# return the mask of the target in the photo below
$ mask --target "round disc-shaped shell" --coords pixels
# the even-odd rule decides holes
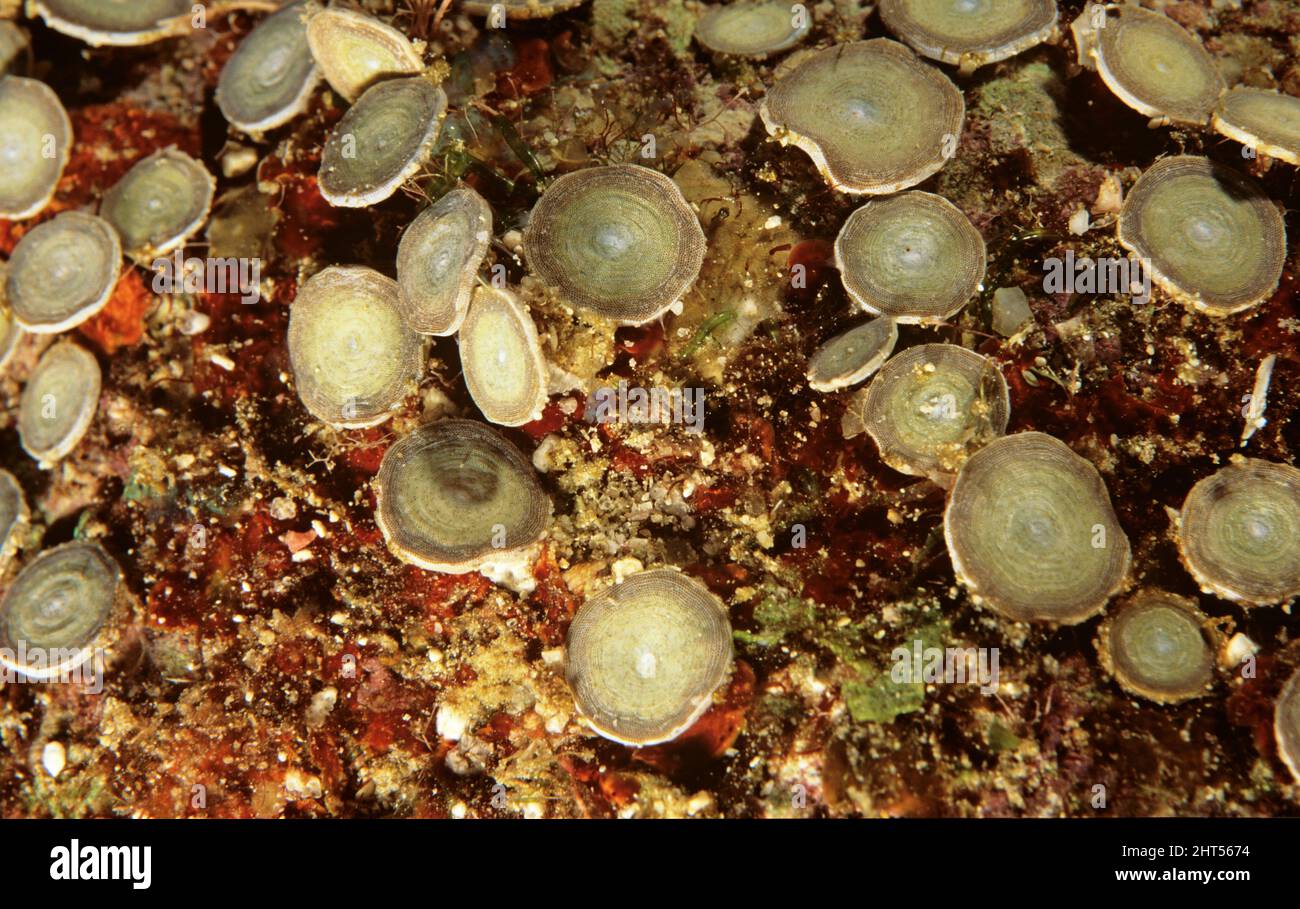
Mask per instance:
[[[227,122],[248,133],[259,133],[283,125],[304,110],[319,79],[319,71],[307,41],[307,28],[303,18],[304,3],[294,3],[264,20],[240,44],[223,69],[216,90],[215,99]]]
[[[39,213],[50,201],[69,159],[73,135],[71,123],[59,98],[48,86],[36,80],[13,76],[2,76],[0,80],[0,218],[19,220]]]
[[[1223,95],[1213,117],[1212,124],[1216,131],[1264,155],[1295,165],[1300,165],[1300,98],[1274,91],[1244,87],[1237,87]]]
[[[72,342],[61,341],[47,349],[38,362],[21,395],[18,422],[21,443],[25,451],[44,466],[50,466],[73,450],[85,434],[97,411],[102,382],[101,370],[94,356]]]
[[[838,191],[859,194],[891,194],[915,185],[938,172],[955,153],[964,122],[965,106],[961,92],[942,72],[920,61],[908,47],[886,38],[836,45],[811,54],[789,72],[778,78],[759,110],[768,132],[784,144],[794,144],[808,154],[829,184]]]
[[[1142,591],[1126,602],[1101,626],[1097,644],[1102,663],[1125,691],[1159,703],[1175,703],[1203,695],[1212,681],[1214,655],[1204,629],[1207,619],[1192,602],[1162,591]]]
[[[18,322],[29,332],[51,334],[72,328],[88,320],[104,308],[112,294],[120,274],[122,251],[117,231],[100,217],[69,210],[35,227],[19,241],[10,260],[6,284],[6,294]]]
[[[93,649],[110,621],[121,580],[120,567],[98,543],[70,542],[42,552],[20,571],[0,603],[0,661],[13,670],[36,680],[52,678],[71,671],[93,656]]]
[[[181,26],[189,22],[194,4],[191,0],[36,0],[36,11],[52,29],[83,41],[93,46],[130,46],[148,44],[178,33]]]
[[[366,90],[335,127],[324,146],[319,175],[320,191],[327,201],[338,207],[368,207],[389,198],[427,159],[438,136],[447,105],[445,92],[422,76],[384,80]]]
[[[835,242],[836,263],[846,290],[857,304],[869,313],[888,316],[902,323],[940,322],[956,314],[978,290],[986,271],[986,248],[982,237],[963,212],[942,197],[916,190],[889,199],[873,201],[849,215]]]
[[[587,601],[578,610],[568,632],[564,670],[579,710],[599,735],[624,744],[639,746],[669,741],[688,729],[709,707],[714,693],[727,678],[732,658],[732,635],[726,607],[703,583],[671,568],[639,572]]]
[[[555,179],[534,207],[523,235],[524,252],[530,269],[574,305],[627,325],[639,325],[659,317],[688,291],[700,273],[707,244],[697,217],[674,182],[663,174],[634,164],[587,168]]]
[[[0,469],[0,570],[8,563],[17,548],[19,534],[29,521],[29,511],[22,488],[14,476],[7,471]]]
[[[426,424],[388,448],[374,483],[377,503],[376,520],[391,550],[402,560],[429,570],[461,574],[516,557],[538,541],[550,522],[551,503],[538,482],[532,465],[507,438],[490,426],[473,420],[449,419]]]
[[[491,240],[493,220],[491,206],[469,186],[451,190],[432,206],[424,210],[405,231],[399,245],[396,268],[403,309],[409,325],[420,333],[441,336],[453,334],[460,328],[474,291],[476,277]]]
[[[540,418],[547,399],[547,370],[535,326],[529,314],[511,292],[501,289],[480,287],[476,291],[458,336],[463,375],[472,399],[489,421],[503,426],[518,426]]]
[[[1130,545],[1114,513],[1104,482],[1094,466],[1052,436],[1030,432],[996,439],[966,460],[950,493],[944,519],[945,537],[956,575],[978,601],[1012,620],[1076,624],[1100,612],[1109,598],[1125,583],[1130,563]]]
[[[1284,686],[1275,703],[1274,722],[1275,739],[1280,757],[1291,772],[1296,782],[1300,785],[1300,671],[1296,671]]]
[[[993,361],[967,349],[947,344],[928,344],[910,348],[887,361],[868,387],[854,397],[844,418],[845,436],[857,435],[863,429],[873,437],[885,463],[905,474],[932,477],[945,484],[972,452],[1005,433],[1010,409],[1007,383]]]
[[[1201,157],[1179,156],[1160,160],[1142,175],[1124,201],[1117,227],[1120,243],[1146,260],[1157,283],[1175,298],[1213,316],[1230,315],[1253,307],[1268,299],[1279,284],[1286,257],[1286,236],[1283,218],[1267,194],[1253,181],[1234,170]]]
[[[1300,594],[1300,471],[1290,465],[1252,459],[1228,465],[1198,482],[1189,493],[1182,507],[1178,531],[1178,542],[1184,565],[1203,589],[1225,599],[1252,606],[1277,603]]]
[[[419,73],[423,68],[422,61],[406,36],[396,29],[368,15],[351,9],[331,7],[312,14],[306,26],[310,50],[330,86],[349,102],[356,100],[368,87],[387,77]]]
[[[872,375],[892,354],[898,338],[897,322],[888,318],[878,318],[858,326],[832,338],[816,350],[808,363],[807,378],[811,388],[821,392],[829,392],[855,385]]]
[[[545,18],[581,6],[587,0],[464,0],[461,6],[466,12],[476,15],[493,15],[498,6],[505,12],[507,19]]]
[[[1055,0],[883,0],[880,7],[881,17],[891,31],[925,57],[969,69],[1006,59],[1045,41],[1055,31],[1058,15]]]
[[[367,267],[330,267],[306,280],[291,306],[288,339],[289,357],[298,394],[307,410],[318,419],[338,428],[367,428],[389,419],[412,389],[424,365],[424,340],[407,326],[401,311],[397,282]]]
[[[209,213],[215,192],[215,179],[202,163],[174,148],[167,148],[154,153],[135,164],[104,196],[100,213],[117,231],[128,254],[137,260],[145,261],[177,249],[202,227]]]
[[[760,59],[793,47],[805,38],[811,27],[811,14],[799,5],[779,0],[759,0],[759,2],[740,2],[710,7],[697,22],[694,33],[695,40],[709,50],[716,53]]]
[[[1197,38],[1166,16],[1132,5],[1118,6],[1118,16],[1096,31],[1095,57],[1099,74],[1110,90],[1124,103],[1145,116],[1180,123],[1202,125],[1207,122],[1226,86],[1211,57]]]

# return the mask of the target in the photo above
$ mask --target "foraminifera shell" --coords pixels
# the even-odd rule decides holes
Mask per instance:
[[[34,228],[22,238],[13,251],[6,280],[6,295],[18,323],[29,332],[48,334],[61,332],[85,322],[103,309],[111,297],[121,271],[122,248],[116,229],[101,218],[81,212],[68,210]]]

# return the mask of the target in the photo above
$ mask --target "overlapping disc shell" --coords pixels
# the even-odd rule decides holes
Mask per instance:
[[[697,217],[672,179],[660,173],[637,165],[614,165],[580,170],[555,179],[534,207],[522,240],[529,268],[547,284],[558,288],[567,302],[624,324],[639,325],[659,317],[689,290],[701,271],[707,243]]]
[[[83,438],[97,411],[102,382],[101,370],[93,355],[70,341],[60,341],[46,350],[30,376],[20,398],[18,427],[22,448],[45,467],[50,466],[71,452]]]
[[[0,602],[0,663],[31,678],[48,679],[69,672],[90,659],[111,617],[121,581],[120,567],[98,543],[72,542],[44,551],[21,570]]]
[[[29,332],[50,334],[76,327],[101,311],[110,299],[120,274],[122,251],[117,231],[102,218],[81,212],[64,212],[32,229],[19,241],[10,260],[6,282],[6,295],[17,321]]]
[[[898,338],[897,322],[888,318],[878,318],[857,326],[830,339],[815,351],[810,359],[806,376],[813,390],[828,392],[851,386],[864,380],[877,371],[892,353]]]
[[[1182,507],[1178,531],[1179,546],[1184,565],[1204,590],[1226,599],[1249,605],[1265,605],[1280,602],[1300,594],[1300,471],[1290,465],[1255,459],[1246,459],[1226,466],[1198,482],[1189,493]]]
[[[528,312],[510,290],[482,287],[476,290],[468,312],[457,336],[463,373],[471,398],[490,422],[505,426],[518,426],[539,419],[547,400],[547,372],[535,326]]]
[[[939,171],[956,152],[965,117],[964,97],[950,79],[937,69],[919,60],[910,48],[889,39],[873,39],[828,47],[812,54],[777,79],[759,110],[768,132],[784,144],[794,144],[810,156],[828,183],[838,191],[857,194],[890,194],[914,186]]]
[[[243,40],[222,71],[215,94],[216,103],[229,123],[245,132],[257,134],[284,125],[304,110],[319,79],[320,73],[307,41],[307,30],[303,15],[307,5],[301,2],[292,4],[265,19]]]
[[[367,267],[330,267],[304,282],[290,309],[288,348],[296,387],[303,404],[314,417],[339,428],[363,428],[388,420],[414,386],[424,364],[425,341],[404,320],[396,282]]]
[[[355,101],[371,86],[386,78],[419,73],[423,67],[420,57],[404,34],[386,23],[359,11],[342,7],[331,7],[311,13],[306,26],[306,35],[311,52],[331,87],[349,102]]]
[[[1300,166],[1300,98],[1279,92],[1245,87],[1236,87],[1222,96],[1213,116],[1212,123],[1217,132],[1245,145],[1259,154]]]
[[[388,449],[374,484],[377,502],[376,520],[392,552],[404,561],[426,569],[461,574],[518,557],[539,539],[550,522],[551,506],[530,463],[506,437],[484,423],[451,418],[424,425]]]
[[[566,677],[581,713],[601,736],[626,744],[640,746],[671,740],[691,726],[709,708],[714,693],[727,678],[732,658],[732,633],[725,605],[702,583],[672,568],[638,572],[582,604],[574,618],[568,634],[565,662]]]
[[[13,76],[0,76],[0,218],[19,220],[33,216],[46,207],[53,195],[69,159],[73,136],[71,122],[57,95],[46,85],[36,80]]]
[[[1277,207],[1257,183],[1236,171],[1202,157],[1180,156],[1162,159],[1144,173],[1125,199],[1118,223],[1118,237],[1122,245],[1145,259],[1157,284],[1174,298],[1212,316],[1226,316],[1252,308],[1269,298],[1278,286],[1286,259],[1286,227]]]
[[[864,205],[849,216],[836,239],[835,255],[842,282],[853,300],[868,313],[886,316],[903,323],[943,321],[959,312],[978,290],[986,272],[986,248],[982,236],[960,209],[935,194],[914,191]]]
[[[329,203],[341,207],[365,207],[379,203],[393,195],[410,176],[414,175],[428,158],[439,134],[448,99],[442,89],[422,76],[387,79],[369,88],[348,111],[330,134],[323,149],[319,178],[320,192]]]
[[[1275,703],[1274,722],[1274,733],[1279,755],[1290,771],[1296,783],[1300,784],[1300,670],[1297,670],[1284,686]]]
[[[1056,438],[1030,431],[996,439],[966,460],[949,495],[944,524],[945,536],[956,576],[979,602],[1013,620],[1076,624],[1102,611],[1108,599],[1124,585],[1130,564],[1130,545],[1115,515],[1104,482],[1094,466]]]
[[[115,228],[128,255],[145,262],[179,248],[203,226],[211,209],[216,184],[215,179],[202,163],[175,148],[167,148],[154,153],[135,164],[103,197],[100,215]]]
[[[7,471],[0,469],[0,571],[4,568],[12,558],[17,548],[19,535],[29,521],[29,511],[22,488],[14,476]]]
[[[497,8],[501,9],[508,19],[546,18],[581,6],[587,0],[465,0],[461,5],[466,12],[477,15],[492,15]]]
[[[441,336],[452,334],[459,329],[470,304],[479,270],[491,240],[493,222],[491,206],[469,186],[452,190],[419,215],[405,231],[399,245],[396,267],[403,309],[409,325],[419,333]]]
[[[131,46],[148,44],[178,33],[189,22],[194,5],[193,0],[35,0],[34,9],[52,29],[95,46]]]

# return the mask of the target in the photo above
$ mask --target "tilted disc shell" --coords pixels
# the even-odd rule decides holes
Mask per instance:
[[[167,148],[154,153],[135,164],[104,196],[100,213],[117,231],[128,255],[140,261],[146,261],[177,249],[202,227],[208,216],[215,192],[216,180],[202,163],[174,148]]]
[[[533,209],[522,240],[529,269],[547,284],[558,289],[570,304],[625,324],[640,325],[659,317],[690,289],[702,268],[707,243],[697,217],[675,183],[665,175],[635,164],[586,168],[563,176],[551,183]]]
[[[1175,123],[1205,125],[1226,86],[1211,57],[1197,38],[1166,16],[1131,5],[1118,6],[1118,18],[1112,18],[1096,32],[1095,57],[1099,74],[1110,90],[1127,105],[1147,117],[1167,119]]]
[[[476,292],[458,336],[463,375],[472,399],[489,421],[503,426],[518,426],[540,418],[547,399],[547,371],[536,329],[530,315],[513,294],[507,290],[479,287]]]
[[[366,267],[330,267],[314,275],[303,284],[291,306],[288,334],[289,357],[297,391],[306,409],[318,419],[338,428],[365,428],[385,422],[414,387],[424,364],[425,340],[408,327],[402,315],[396,282]]]
[[[956,314],[977,292],[986,272],[986,247],[981,235],[961,210],[935,194],[913,191],[887,199],[870,202],[849,215],[835,242],[835,261],[846,290],[859,306],[871,314],[888,316],[902,323],[940,322]]]
[[[418,332],[439,336],[454,334],[463,321],[473,293],[479,268],[485,257],[491,240],[493,223],[491,206],[470,187],[462,187],[449,192],[419,215],[404,232],[399,245],[396,268],[403,309],[409,325]]]
[[[287,123],[304,110],[319,80],[319,71],[308,44],[303,3],[295,3],[267,18],[244,39],[223,68],[214,98],[229,124],[248,133],[260,133]]]
[[[864,430],[874,438],[883,461],[902,473],[929,477],[946,486],[969,454],[1005,433],[1010,411],[1007,383],[994,362],[979,354],[951,344],[929,344],[910,348],[887,361],[870,384],[852,398],[842,424],[849,438]]]
[[[1257,183],[1234,170],[1201,157],[1179,156],[1160,160],[1142,175],[1124,201],[1118,224],[1119,243],[1145,259],[1155,282],[1173,297],[1213,316],[1224,316],[1250,309],[1267,300],[1278,286],[1286,259],[1286,227],[1277,207]]]
[[[1300,784],[1300,670],[1297,670],[1284,686],[1275,703],[1274,722],[1274,733],[1279,755],[1290,771],[1297,784]]]
[[[956,152],[965,117],[964,96],[944,73],[920,61],[908,47],[887,38],[831,46],[813,53],[775,81],[759,111],[768,132],[784,144],[794,144],[810,156],[827,182],[839,192],[880,195],[895,193],[919,183],[938,172]]]
[[[7,267],[6,263],[0,263],[0,371],[4,370],[16,350],[23,333],[7,303],[5,287],[7,280]]]
[[[111,297],[121,271],[122,248],[116,230],[100,217],[68,210],[41,224],[24,235],[15,248],[9,266],[6,282],[6,294],[17,320],[28,332],[47,334],[58,333],[82,324],[102,310]]]
[[[1142,591],[1124,603],[1100,628],[1097,644],[1102,664],[1126,692],[1160,703],[1175,703],[1204,695],[1213,679],[1214,654],[1205,632],[1206,616],[1190,601],[1162,591]]]
[[[1300,594],[1300,471],[1290,465],[1253,459],[1228,465],[1196,483],[1183,503],[1178,530],[1179,549],[1185,566],[1202,588],[1214,595],[1250,606],[1278,603]]]
[[[966,460],[949,495],[944,522],[945,537],[956,575],[976,600],[1009,619],[1073,625],[1101,612],[1109,598],[1125,584],[1130,563],[1130,545],[1114,513],[1104,482],[1095,467],[1052,436],[1032,432],[1015,434],[995,440]]]
[[[385,78],[419,73],[423,68],[422,61],[406,36],[396,29],[364,13],[344,8],[327,8],[311,14],[306,27],[311,52],[331,87],[349,102],[355,101],[366,89]]]
[[[756,2],[740,2],[710,7],[695,25],[694,37],[699,44],[716,53],[760,59],[791,48],[806,37],[811,27],[811,13],[801,4],[767,0]]]
[[[888,318],[877,318],[833,337],[815,351],[810,360],[806,376],[812,389],[822,392],[830,392],[857,384],[876,372],[892,353],[898,338],[897,322]]]
[[[60,341],[45,351],[29,378],[20,398],[18,428],[23,449],[44,467],[50,466],[65,456],[77,446],[87,431],[97,411],[102,382],[101,370],[95,356],[70,341]]]
[[[447,99],[443,89],[421,76],[383,80],[367,90],[348,111],[331,132],[323,149],[319,177],[320,192],[330,204],[340,207],[365,207],[379,203],[393,195],[410,176],[414,175],[428,158],[437,139],[447,106]]]
[[[71,671],[93,657],[93,649],[102,639],[113,612],[122,578],[119,566],[97,542],[70,542],[42,552],[21,570],[0,602],[0,663],[30,678],[49,679]]]
[[[179,33],[193,15],[194,0],[35,0],[35,10],[52,29],[83,41],[93,46],[133,46],[151,43]]]
[[[422,426],[387,449],[374,485],[377,503],[376,521],[390,549],[400,559],[425,569],[459,574],[482,569],[485,565],[517,557],[540,539],[550,522],[551,502],[538,482],[533,466],[504,435],[487,425],[473,420],[447,419]]]
[[[732,662],[732,634],[726,607],[703,583],[672,568],[637,572],[581,605],[568,631],[564,670],[579,710],[599,735],[624,744],[639,746],[669,741],[688,729],[709,707],[715,692],[727,678]]]
[[[20,532],[27,525],[29,518],[29,511],[22,488],[14,476],[7,471],[0,469],[0,569],[4,568],[12,557],[18,546]]]
[[[52,197],[69,159],[73,136],[71,122],[57,95],[46,85],[36,80],[13,76],[2,76],[0,80],[0,218],[19,220],[33,216],[45,208]]]
[[[1279,92],[1238,86],[1223,95],[1214,114],[1212,124],[1216,131],[1252,149],[1257,153],[1295,165],[1300,165],[1300,98]]]
[[[970,69],[1009,58],[1047,40],[1056,28],[1058,16],[1055,0],[882,0],[880,11],[885,25],[896,35],[925,57]]]
[[[460,4],[465,12],[475,15],[492,15],[497,7],[501,8],[507,19],[524,19],[549,17],[581,6],[587,0],[465,0]]]

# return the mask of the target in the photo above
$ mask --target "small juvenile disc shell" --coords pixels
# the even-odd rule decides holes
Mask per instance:
[[[542,536],[550,522],[551,502],[538,482],[533,466],[501,432],[474,420],[448,419],[425,424],[387,450],[374,483],[377,523],[391,551],[402,560],[428,570],[459,574],[482,570],[486,565],[516,560]]]
[[[0,218],[19,220],[28,218],[42,211],[52,198],[69,159],[73,136],[71,122],[59,98],[48,86],[36,80],[15,76],[1,76],[0,81]]]
[[[918,184],[939,171],[955,155],[966,115],[963,95],[943,72],[919,60],[911,49],[887,38],[836,45],[812,53],[775,81],[759,110],[768,133],[783,144],[793,144],[809,155],[828,184],[840,193],[890,195]]]
[[[20,398],[18,425],[20,440],[24,450],[44,467],[48,468],[71,452],[83,438],[97,412],[102,382],[101,370],[95,356],[70,341],[59,341],[45,351],[29,378]]]
[[[833,337],[816,350],[810,359],[806,376],[812,389],[821,392],[829,392],[852,386],[864,380],[877,371],[893,352],[898,339],[897,322],[888,318],[876,318]]]
[[[711,706],[713,695],[726,679],[732,663],[732,634],[726,607],[702,582],[667,567],[636,573],[587,601],[578,610],[569,629],[565,657],[565,674],[580,712],[596,732],[608,739],[635,747],[672,740],[691,726]]]
[[[504,426],[519,426],[541,418],[547,399],[547,370],[540,343],[532,318],[513,293],[504,289],[478,287],[458,335],[458,342],[464,378],[472,399],[489,421]]]
[[[945,537],[956,575],[976,600],[1009,619],[1074,625],[1102,611],[1108,599],[1125,584],[1130,564],[1130,545],[1115,515],[1105,484],[1095,467],[1057,439],[1041,433],[1030,432],[1001,437],[973,454],[964,464],[949,495],[944,522]]]
[[[1214,653],[1206,631],[1207,618],[1192,601],[1158,590],[1146,590],[1137,594],[1121,605],[1101,626],[1097,641],[1098,654],[1104,666],[1126,692],[1163,704],[1180,702],[1204,695],[1213,681]]]
[[[77,211],[66,211],[37,226],[23,236],[15,248],[9,264],[5,292],[17,322],[27,331],[39,334],[54,334],[76,327],[101,312],[111,297],[121,272],[122,249],[116,230],[102,218]]]
[[[29,511],[22,488],[15,477],[6,470],[0,469],[0,572],[9,563],[18,547],[20,534],[29,522]]]
[[[811,27],[812,14],[802,4],[773,0],[742,1],[711,6],[696,23],[694,37],[697,42],[714,53],[758,59],[762,59],[793,47],[806,37]]]
[[[104,633],[109,629],[122,578],[120,567],[98,543],[72,541],[42,552],[20,571],[0,602],[0,664],[31,679],[53,679],[70,672],[94,656],[94,647],[105,644]]]

